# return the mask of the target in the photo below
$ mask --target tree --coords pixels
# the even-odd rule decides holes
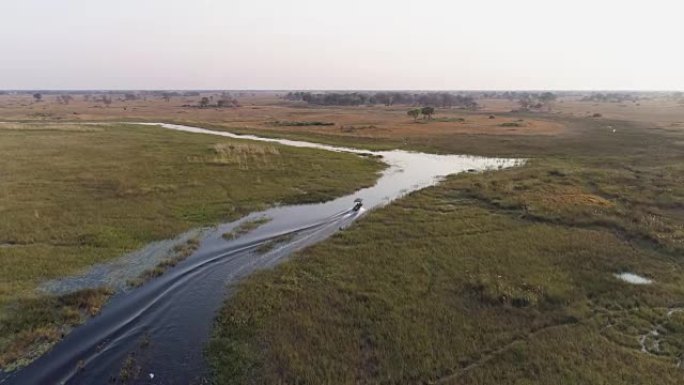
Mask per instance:
[[[552,102],[553,102],[557,99],[556,95],[550,92],[543,92],[539,97],[539,99],[543,105],[545,105],[548,111],[549,110],[550,112]]]
[[[521,110],[526,111],[527,111],[531,108],[533,104],[533,100],[528,96],[523,96],[525,97],[521,97],[518,101],[519,106],[520,105]]]
[[[217,101],[217,107],[223,108],[224,107],[238,107],[239,105],[238,101],[236,99],[230,98],[223,98]]]
[[[423,107],[420,111],[423,116],[428,119],[432,119],[432,115],[435,113],[435,109],[432,107]]]
[[[204,108],[208,106],[209,104],[209,98],[207,97],[202,97],[199,103],[199,106],[202,108]]]
[[[64,95],[58,95],[56,100],[59,104],[68,105],[73,99],[74,98],[70,95],[66,95],[66,94]]]
[[[412,117],[414,120],[415,121],[417,120],[421,113],[421,109],[412,109],[408,111],[407,110],[407,115]]]
[[[42,101],[42,94],[40,93],[35,93],[34,92],[33,97],[35,101],[35,102],[39,102]]]
[[[557,98],[557,97],[554,93],[548,92],[543,92],[539,97],[539,98],[543,103],[547,103],[555,101]]]

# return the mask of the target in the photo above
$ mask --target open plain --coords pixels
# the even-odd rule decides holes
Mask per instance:
[[[71,327],[97,313],[111,293],[106,287],[64,296],[49,295],[35,289],[45,280],[75,273],[159,239],[171,238],[189,229],[224,222],[279,202],[295,203],[326,200],[372,184],[383,165],[371,158],[166,131],[132,122],[178,123],[238,133],[292,139],[372,150],[402,149],[443,154],[464,154],[528,159],[525,166],[506,170],[459,174],[372,212],[330,239],[296,254],[291,260],[243,280],[218,315],[207,353],[217,383],[287,383],[618,384],[677,384],[684,381],[684,311],[684,104],[663,94],[645,94],[638,103],[582,101],[579,96],[561,97],[541,111],[520,111],[514,100],[480,98],[478,109],[438,108],[430,119],[407,117],[408,106],[313,106],[284,99],[284,92],[233,92],[239,107],[197,107],[200,97],[220,98],[220,93],[204,92],[195,96],[177,96],[168,101],[149,95],[105,104],[78,93],[68,105],[47,94],[38,103],[28,94],[0,94],[0,141],[3,176],[0,233],[2,266],[1,363],[4,370],[34,359]],[[626,272],[648,280],[638,285],[618,278]]]

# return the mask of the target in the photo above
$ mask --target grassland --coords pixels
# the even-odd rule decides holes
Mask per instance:
[[[409,196],[360,220],[356,225],[273,270],[257,274],[238,287],[237,294],[227,302],[216,323],[214,339],[208,351],[219,384],[244,383],[309,383],[598,384],[672,384],[684,382],[683,371],[675,366],[684,354],[684,313],[671,311],[684,305],[682,270],[684,219],[684,106],[659,99],[626,105],[559,100],[548,113],[511,113],[515,102],[483,99],[481,111],[439,110],[431,122],[414,122],[403,107],[313,107],[285,104],[277,98],[240,97],[243,107],[231,109],[185,108],[179,105],[193,100],[117,102],[107,109],[81,100],[66,106],[47,101],[33,104],[27,96],[0,96],[0,113],[6,120],[115,121],[166,121],[248,133],[372,149],[400,148],[435,152],[530,158],[527,167],[501,172],[455,176],[440,185]],[[202,148],[207,152],[191,157],[196,164],[225,162],[228,149],[211,143]],[[613,274],[630,271],[655,280],[652,285],[636,286],[617,280]],[[99,296],[86,292],[80,315],[97,306]],[[269,149],[258,156],[279,157]],[[252,153],[247,146],[235,152]]]
[[[273,270],[253,275],[238,287],[236,295],[227,301],[216,323],[214,339],[208,351],[219,384],[420,383],[471,384],[678,384],[684,382],[684,371],[678,366],[684,356],[684,315],[671,311],[684,305],[684,155],[683,131],[649,124],[602,119],[546,116],[567,127],[558,135],[417,135],[401,143],[407,147],[434,151],[529,157],[528,166],[499,172],[453,176],[440,185],[413,194],[360,220],[357,224],[328,241],[308,249]],[[632,285],[614,278],[619,272],[633,272],[655,280],[651,285]]]
[[[48,123],[2,123],[0,127],[0,254],[0,367],[7,369],[29,357],[34,357],[86,316],[96,312],[107,297],[107,290],[86,291],[61,298],[38,293],[35,289],[40,282],[75,273],[93,264],[111,259],[140,247],[151,241],[172,237],[189,229],[235,219],[249,212],[277,203],[311,202],[329,199],[373,183],[382,165],[374,160],[349,155],[262,144],[166,130],[156,127],[119,124],[91,125]]]

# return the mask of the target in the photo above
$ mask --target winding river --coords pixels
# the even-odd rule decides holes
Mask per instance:
[[[99,315],[74,330],[45,354],[21,370],[0,375],[0,384],[101,384],[118,383],[141,384],[203,384],[209,375],[203,354],[216,313],[237,282],[257,270],[272,267],[296,251],[321,241],[348,226],[367,210],[382,206],[406,194],[434,184],[448,174],[507,168],[522,164],[524,160],[451,155],[437,155],[396,150],[375,152],[296,141],[235,134],[181,125],[154,123],[163,128],[200,134],[275,143],[283,145],[381,156],[388,165],[375,185],[325,203],[281,206],[254,213],[237,221],[198,231],[199,245],[192,255],[159,277],[134,290],[122,290],[112,298]],[[102,285],[106,277],[116,276],[116,268],[126,264],[120,263],[97,266],[80,276],[67,278],[56,283],[67,291]],[[243,223],[267,216],[271,220],[244,235],[228,241],[221,236]],[[353,211],[354,198],[362,198],[365,210]]]

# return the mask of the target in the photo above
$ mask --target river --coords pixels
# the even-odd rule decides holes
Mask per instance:
[[[153,123],[167,129],[325,150],[378,156],[388,165],[375,185],[324,203],[280,206],[254,213],[237,221],[198,231],[199,246],[193,254],[161,276],[134,290],[123,290],[114,296],[98,315],[75,329],[45,354],[23,369],[0,375],[0,384],[104,384],[117,383],[140,384],[205,384],[209,373],[203,354],[216,313],[241,279],[258,270],[274,266],[296,251],[321,241],[342,230],[369,210],[380,207],[411,192],[433,185],[449,174],[500,169],[521,165],[525,160],[453,155],[437,155],[397,150],[376,152],[297,141],[235,134],[182,125]],[[63,279],[60,283],[71,290],[105,284],[91,277],[109,276],[111,264],[96,267],[80,276]],[[233,241],[221,236],[245,222],[265,217],[271,220]],[[363,198],[364,209],[357,211],[351,210],[355,198]]]

